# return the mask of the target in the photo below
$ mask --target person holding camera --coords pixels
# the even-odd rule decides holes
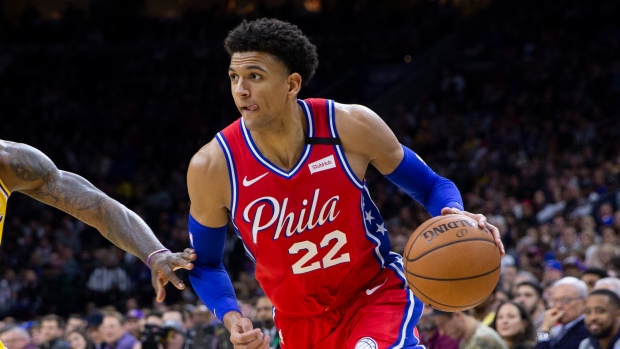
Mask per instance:
[[[189,329],[184,349],[200,349],[204,348],[213,349],[232,349],[233,345],[229,338],[230,338],[230,334],[225,327],[225,326],[217,321],[214,316],[205,305],[200,305],[195,308],[192,318],[194,326]]]

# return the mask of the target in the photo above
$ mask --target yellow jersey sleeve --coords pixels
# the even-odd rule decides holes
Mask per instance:
[[[3,229],[5,218],[6,220],[6,209],[10,193],[8,189],[4,184],[0,178],[0,244],[1,242]],[[0,342],[0,349],[2,349],[2,345]]]

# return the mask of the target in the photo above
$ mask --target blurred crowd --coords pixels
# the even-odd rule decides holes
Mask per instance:
[[[526,346],[536,342],[547,309],[567,307],[566,298],[587,300],[598,279],[620,277],[620,24],[620,4],[614,0],[545,2],[527,0],[505,2],[510,10],[486,17],[476,32],[453,31],[463,19],[446,2],[423,2],[409,12],[391,13],[372,2],[344,1],[319,15],[283,7],[257,10],[246,16],[275,15],[298,24],[319,47],[320,69],[301,97],[327,97],[319,94],[353,67],[402,63],[402,56],[425,51],[445,35],[455,35],[460,49],[453,63],[444,67],[421,99],[402,101],[382,116],[404,144],[415,150],[438,173],[453,180],[461,191],[467,211],[485,214],[500,230],[508,254],[503,258],[501,282],[489,301],[468,313],[444,314],[427,311],[418,328],[424,340],[457,341],[463,339],[446,328],[495,328],[506,345],[516,349],[515,339],[498,328],[502,308],[528,315],[534,329],[516,328]],[[183,18],[160,20],[142,18],[137,10],[111,20],[106,11],[85,13],[69,8],[60,21],[44,21],[31,7],[17,26],[1,25],[0,76],[0,137],[40,147],[62,169],[76,172],[141,215],[167,247],[178,252],[189,245],[187,229],[188,203],[185,174],[190,157],[218,131],[237,117],[225,73],[228,61],[220,41],[241,17],[218,7],[206,12],[188,12]],[[16,333],[38,346],[51,347],[50,341],[71,342],[70,318],[81,319],[87,343],[117,342],[126,331],[142,343],[149,324],[166,333],[183,333],[185,346],[192,342],[192,330],[198,325],[209,325],[211,335],[223,332],[189,287],[182,292],[169,287],[165,304],[154,303],[149,271],[142,262],[111,245],[92,228],[34,201],[15,194],[10,200],[0,253],[0,318],[5,318],[1,336]],[[373,198],[388,224],[393,250],[401,254],[410,232],[429,217],[425,210],[372,169],[366,177]],[[240,243],[231,230],[224,258],[244,313],[259,322],[261,291]],[[340,101],[366,103],[355,89],[335,92]],[[104,319],[111,321],[117,330],[103,340],[90,330],[106,332]],[[171,310],[183,316],[172,320],[161,315]],[[577,292],[573,295],[554,295],[558,288]],[[524,301],[525,293],[537,295],[534,304]],[[45,330],[46,319],[59,327],[54,331]],[[580,320],[587,310],[571,306]],[[551,341],[560,336],[549,328]]]

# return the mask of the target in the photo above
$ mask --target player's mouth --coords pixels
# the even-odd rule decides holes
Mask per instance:
[[[247,114],[255,111],[259,109],[258,105],[254,104],[250,105],[241,107],[242,111],[243,114]]]
[[[592,332],[594,332],[598,330],[600,330],[600,325],[596,324],[591,324],[588,326],[588,330]]]

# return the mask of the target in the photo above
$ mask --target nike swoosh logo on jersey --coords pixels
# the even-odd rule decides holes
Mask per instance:
[[[265,173],[251,180],[247,180],[247,176],[244,177],[243,182],[243,186],[247,187],[250,186],[267,175],[268,173],[269,172],[265,172]]]
[[[373,288],[369,289],[366,290],[366,294],[369,295],[373,294],[375,291],[381,287],[387,282],[388,278],[386,278],[384,282],[381,284]]]

